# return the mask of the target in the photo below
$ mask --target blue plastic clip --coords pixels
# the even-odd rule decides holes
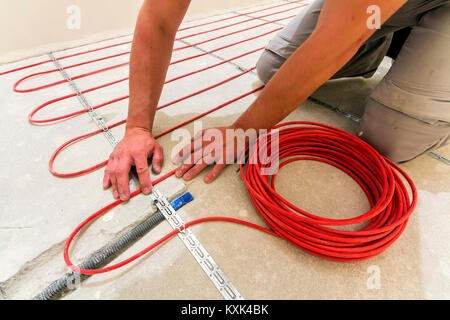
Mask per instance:
[[[187,192],[175,200],[171,203],[171,206],[176,210],[180,209],[180,208],[189,202],[193,200],[193,196],[188,192]]]

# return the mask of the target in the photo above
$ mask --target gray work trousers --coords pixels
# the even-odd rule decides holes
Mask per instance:
[[[371,94],[360,123],[361,138],[368,142],[382,154],[396,162],[408,161],[426,152],[446,144],[450,141],[450,0],[410,0],[382,25],[364,44],[350,61],[335,74],[331,79],[360,76],[371,77],[387,54],[396,60],[388,72]],[[257,64],[257,73],[262,82],[267,83],[273,75],[289,57],[312,33],[316,25],[324,0],[315,0],[308,9],[302,11],[285,26],[267,45]]]

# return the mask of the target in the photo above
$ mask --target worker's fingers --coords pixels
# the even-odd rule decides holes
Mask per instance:
[[[115,164],[115,160],[114,158],[110,158],[108,162],[109,177],[111,182],[112,189],[113,195],[114,198],[117,199],[119,198],[119,194],[118,190],[117,181],[114,171]]]
[[[118,189],[117,180],[114,175],[113,177],[112,175],[111,180],[112,184],[113,196],[115,199],[119,199],[119,194]]]
[[[222,163],[223,156],[223,146],[218,144],[215,141],[210,143],[203,148],[203,157],[202,161],[209,165],[216,163]]]
[[[141,156],[135,156],[134,158],[134,162],[135,166],[142,192],[145,194],[149,194],[150,193],[152,188],[148,166],[147,157],[143,155],[139,155]]]
[[[125,156],[117,160],[117,164],[114,171],[117,182],[117,187],[120,199],[124,201],[128,200],[130,196],[129,183],[129,172],[131,168],[131,160],[129,156]]]
[[[220,173],[226,165],[227,164],[216,164],[210,172],[205,176],[204,181],[207,183],[209,183],[215,180],[216,178]]]
[[[188,157],[187,157],[183,160],[183,164],[192,165],[196,163],[203,158],[203,149],[201,149],[191,152]]]
[[[172,159],[172,162],[176,164],[179,164],[194,152],[194,145],[192,141],[191,142],[187,144],[177,153],[175,155]]]
[[[111,181],[110,179],[108,167],[106,167],[104,172],[103,183],[103,188],[106,189],[110,187],[111,185]]]
[[[194,163],[185,163],[183,164],[177,168],[175,172],[175,176],[179,178],[183,176],[188,170],[194,166]]]
[[[184,174],[198,162],[202,160],[203,156],[203,149],[197,149],[199,150],[193,152],[190,157],[189,157],[184,160],[182,165],[176,170],[175,175],[179,178],[183,176],[184,176]]]
[[[188,181],[194,178],[204,169],[208,166],[216,162],[222,164],[223,162],[223,145],[218,145],[214,142],[210,142],[212,143],[207,144],[200,150],[196,151],[192,157],[191,156],[190,162],[186,162],[180,167],[180,171],[178,175],[183,177],[187,181]],[[217,168],[214,173],[219,169]],[[197,162],[196,160],[200,158]],[[220,172],[218,170],[217,174]],[[195,165],[191,164],[195,163]]]
[[[226,165],[223,161],[222,152],[222,146],[217,146],[213,143],[209,143],[211,144],[206,145],[202,150],[197,151],[198,155],[200,151],[203,153],[203,157],[193,165],[186,164],[186,167],[182,167],[181,171],[183,172],[182,177],[187,181],[191,180],[197,176],[200,172],[215,161],[220,162],[214,166],[212,170],[208,175],[208,178],[205,177],[205,182],[212,182],[215,178]]]
[[[183,176],[183,179],[187,181],[188,181],[194,178],[204,169],[209,165],[204,161],[202,160],[200,161],[189,169]]]
[[[152,161],[152,170],[157,174],[159,174],[161,171],[162,166],[164,158],[163,148],[157,143],[155,143],[153,152]]]
[[[172,161],[177,164],[181,163],[181,162],[187,158],[194,152],[202,148],[203,148],[204,144],[202,137],[203,137],[203,131],[198,131],[195,136],[191,139],[191,142],[187,144],[173,157]]]

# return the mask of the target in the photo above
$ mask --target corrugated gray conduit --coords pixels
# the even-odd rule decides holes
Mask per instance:
[[[83,269],[95,269],[103,266],[112,261],[117,254],[143,236],[149,231],[163,221],[165,220],[164,215],[158,211],[147,219],[122,236],[115,242],[106,246],[92,256],[87,260],[80,264],[79,267]],[[33,298],[33,300],[49,300],[57,298],[67,289],[71,289],[70,287],[74,285],[74,279],[79,278],[80,282],[90,275],[81,275],[71,271],[52,283],[44,290]]]

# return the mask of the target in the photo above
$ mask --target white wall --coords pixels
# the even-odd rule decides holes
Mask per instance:
[[[0,0],[0,63],[17,60],[27,57],[71,47],[98,40],[133,32],[134,26],[138,11],[143,0]],[[186,17],[186,20],[214,14],[229,9],[249,7],[256,4],[274,2],[274,0],[192,0],[191,6]],[[79,6],[80,10],[80,28],[71,30],[67,26],[67,22],[71,15],[67,11],[71,5]]]

